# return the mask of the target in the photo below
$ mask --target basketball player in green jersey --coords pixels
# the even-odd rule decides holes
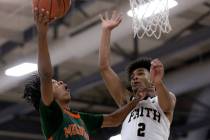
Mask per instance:
[[[131,63],[128,67],[128,71],[127,71],[131,89],[130,92],[123,84],[120,79],[111,67],[109,59],[110,59],[110,45],[111,31],[115,28],[121,23],[122,17],[114,11],[111,18],[109,18],[107,13],[103,16],[101,16],[102,28],[101,45],[99,49],[99,62],[101,74],[110,93],[117,104],[121,107],[128,103],[131,99],[132,96],[141,98],[142,100],[128,115],[124,121],[121,133],[123,140],[155,140],[164,140],[168,139],[169,133],[169,129],[173,118],[173,114],[176,101],[174,94],[170,92],[166,87],[163,81],[164,71],[164,67],[160,60],[156,59],[152,60],[147,58],[143,59],[139,59]]]
[[[127,105],[111,114],[105,115],[100,115],[77,112],[71,111],[71,108],[69,107],[70,99],[71,101],[70,91],[66,84],[61,81],[52,80],[52,69],[49,52],[48,50],[47,35],[49,19],[49,13],[43,9],[39,12],[36,8],[34,12],[38,31],[38,69],[39,75],[33,75],[28,82],[25,87],[24,93],[24,97],[28,102],[32,103],[37,111],[39,111],[41,120],[41,126],[43,133],[48,140],[89,140],[89,134],[99,128],[104,127],[115,127],[121,124],[127,115],[138,102],[138,100],[132,101]]]

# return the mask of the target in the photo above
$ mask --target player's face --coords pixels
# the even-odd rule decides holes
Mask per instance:
[[[69,102],[71,98],[70,94],[70,90],[67,85],[68,84],[66,84],[62,81],[60,81],[52,80],[53,90],[54,96],[56,100],[63,102]]]
[[[130,78],[132,90],[133,90],[135,94],[138,91],[140,91],[146,88],[147,88],[151,87],[150,76],[150,75],[149,71],[143,68],[139,68],[135,70],[134,70],[131,75]]]

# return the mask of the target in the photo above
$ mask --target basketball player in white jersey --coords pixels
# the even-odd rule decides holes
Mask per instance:
[[[170,125],[172,122],[174,109],[176,101],[176,96],[168,90],[164,84],[163,80],[164,74],[164,67],[160,60],[156,59],[152,60],[148,58],[139,59],[132,63],[128,67],[128,74],[130,82],[131,90],[129,91],[123,84],[116,73],[112,70],[109,59],[110,57],[110,43],[111,31],[121,23],[122,17],[114,11],[111,18],[108,17],[108,13],[101,17],[102,24],[102,28],[101,45],[99,51],[99,60],[100,72],[111,95],[119,107],[121,107],[129,102],[134,98],[139,97],[142,99],[136,107],[132,110],[123,123],[121,132],[122,140],[167,140],[169,136],[170,130]]]

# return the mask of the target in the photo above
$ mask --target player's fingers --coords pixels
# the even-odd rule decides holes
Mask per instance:
[[[38,16],[39,12],[37,7],[35,7],[33,12],[34,14],[34,20],[37,21]]]
[[[143,100],[145,96],[145,92],[140,92],[138,93],[139,95],[138,99],[139,97],[139,100]]]
[[[103,15],[101,13],[99,16],[102,22],[105,20]]]
[[[122,14],[117,14],[115,17],[116,22],[117,21],[122,20]]]
[[[49,11],[46,11],[44,17],[43,22],[46,24],[48,24],[50,20],[48,19],[50,19],[49,16]]]
[[[163,65],[160,61],[156,60],[155,60],[151,62],[151,66],[163,66]]]
[[[106,10],[105,15],[105,20],[109,20],[108,10],[107,12]]]
[[[160,59],[156,58],[151,61],[160,61],[158,60]]]
[[[157,59],[152,60],[151,64],[162,64],[162,63],[159,59],[155,58]]]
[[[45,9],[41,9],[40,13],[39,11],[38,19],[39,23],[43,23],[43,22],[45,15]]]
[[[121,23],[122,20],[122,16],[120,15],[118,16],[117,16],[115,20],[119,23]]]
[[[155,66],[151,67],[150,71],[152,72],[155,71],[163,70],[164,69],[163,66]]]
[[[117,15],[114,20],[117,21],[121,20],[120,19],[120,15]]]
[[[154,63],[159,59],[155,58],[157,59],[154,59],[150,62],[153,63]]]
[[[156,63],[152,65],[152,68],[163,67],[163,65],[158,63]]]
[[[158,62],[155,62],[151,64],[151,67],[162,66],[163,66],[163,64]]]
[[[115,9],[112,13],[112,15],[111,19],[114,20],[115,20],[117,15],[117,11]]]

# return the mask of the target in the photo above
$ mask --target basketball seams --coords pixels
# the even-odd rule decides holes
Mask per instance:
[[[66,11],[66,7],[65,0],[61,0],[63,1],[63,13],[67,12]]]
[[[50,18],[51,20],[52,16],[52,14],[51,16],[52,12],[52,4],[53,4],[52,0],[48,0],[50,4],[49,12]]]
[[[70,6],[69,2],[72,0],[33,0],[33,8],[37,7],[39,11],[43,8],[48,11],[49,11],[49,17],[51,21],[54,17],[59,18],[63,17],[66,14],[70,7]]]
[[[68,0],[66,6],[66,14],[69,10],[71,5],[71,0]]]
[[[58,17],[60,18],[62,15],[62,10],[61,12],[62,7],[60,6],[62,6],[61,2],[62,4],[61,0],[56,0],[58,7]]]

